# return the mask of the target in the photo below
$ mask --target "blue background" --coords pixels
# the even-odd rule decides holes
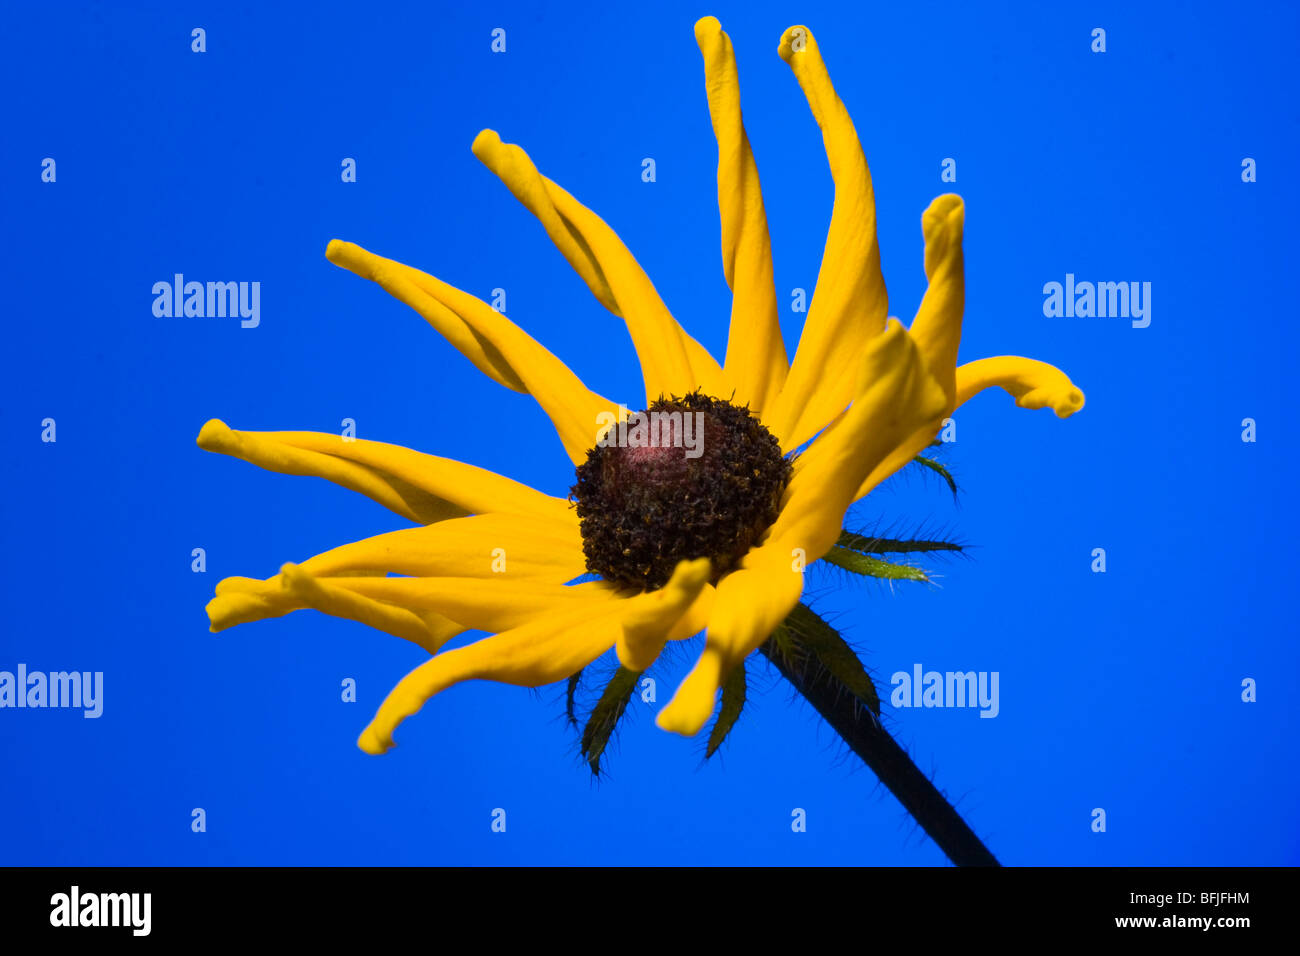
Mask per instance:
[[[408,308],[323,258],[333,236],[416,265],[484,298],[506,288],[509,313],[601,393],[639,405],[639,372],[622,323],[603,311],[527,213],[468,150],[481,127],[496,129],[618,230],[683,324],[720,356],[730,301],[721,273],[712,133],[692,23],[717,14],[736,45],[746,122],[763,178],[781,300],[815,282],[833,192],[818,131],[776,43],[791,23],[811,26],[861,136],[875,181],[890,311],[909,320],[924,289],[919,216],[933,196],[955,188],[967,201],[965,360],[1011,352],[1059,364],[1087,394],[1086,410],[1066,422],[989,391],[957,412],[958,440],[943,450],[963,489],[956,505],[940,481],[908,469],[860,506],[857,525],[948,530],[975,546],[968,559],[937,563],[938,585],[890,588],[823,575],[808,583],[880,679],[912,667],[1000,672],[1001,715],[988,721],[972,710],[896,710],[890,726],[1006,864],[1280,864],[1300,861],[1293,579],[1295,438],[1285,430],[1297,344],[1294,304],[1297,12],[1267,3],[1239,13],[1206,4],[772,4],[541,6],[532,2],[481,5],[27,4],[10,9],[1,41],[4,323],[1,669],[105,671],[105,715],[93,721],[72,710],[0,710],[0,862],[9,864],[460,863],[943,863],[942,854],[774,672],[754,670],[749,707],[719,759],[653,725],[653,707],[635,700],[604,779],[594,783],[562,718],[562,686],[528,691],[479,681],[451,689],[400,729],[398,750],[374,759],[353,744],[381,698],[423,655],[398,639],[309,611],[210,635],[203,607],[222,576],[273,574],[281,564],[404,524],[376,503],[316,479],[282,477],[196,448],[194,438],[210,416],[239,428],[339,430],[466,460],[563,495],[573,472],[542,411],[480,375]],[[178,272],[197,280],[260,280],[262,321],[154,318],[151,285]],[[1152,320],[1044,318],[1042,286],[1070,272],[1082,279],[1151,281]],[[693,659],[698,640],[657,667],[661,707]],[[957,158],[956,186],[939,182],[942,158]],[[340,182],[341,158],[357,158],[358,183]],[[340,702],[342,678],[356,678],[360,702]],[[40,442],[42,418],[57,419],[57,444]],[[1258,183],[1241,182],[1242,158],[1258,160]],[[489,51],[494,27],[507,29],[507,54]],[[42,158],[57,159],[57,183],[40,182]],[[207,29],[207,53],[190,52],[194,26]],[[207,573],[190,571],[193,547],[207,549]],[[207,810],[207,833],[190,832],[193,807]],[[1258,443],[1240,440],[1244,417],[1258,420]],[[1240,701],[1245,677],[1258,680],[1258,703]],[[657,183],[640,181],[642,158],[657,160]],[[495,807],[508,810],[508,832],[490,832]],[[808,811],[807,833],[791,833],[794,807]],[[784,311],[791,351],[803,316]],[[1091,832],[1093,807],[1108,812],[1107,833]],[[1089,570],[1095,547],[1107,549],[1107,573]],[[1107,53],[1089,50],[1096,26],[1107,29]]]

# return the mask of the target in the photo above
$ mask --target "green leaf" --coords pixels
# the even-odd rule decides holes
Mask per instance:
[[[929,578],[923,569],[890,562],[843,547],[835,546],[822,558],[827,562],[855,574],[891,580],[908,580],[928,582]]]
[[[808,663],[816,666],[821,673],[813,675],[814,680],[819,678],[828,681],[847,693],[851,694],[867,706],[874,714],[879,715],[880,703],[874,684],[858,656],[835,628],[804,604],[800,602],[784,621],[784,627],[806,654]]]
[[[855,533],[844,530],[837,543],[840,547],[847,548],[865,554],[908,553],[943,551],[963,552],[963,546],[954,542],[930,539],[907,539],[883,538]]]
[[[946,481],[954,498],[957,496],[958,488],[954,478],[946,467],[941,463],[935,459],[920,455],[914,457],[913,462],[921,465],[937,473]]]
[[[581,740],[581,753],[588,763],[594,775],[600,776],[600,759],[635,690],[642,672],[629,670],[621,665],[605,687],[584,728]]]
[[[723,742],[739,718],[746,699],[747,687],[747,676],[743,660],[733,670],[723,685],[721,707],[710,733],[706,751],[706,759],[712,756]]]

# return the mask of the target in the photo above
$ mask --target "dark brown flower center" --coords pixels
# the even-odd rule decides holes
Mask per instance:
[[[577,470],[577,482],[570,491],[579,516],[588,570],[611,582],[638,590],[653,590],[667,583],[679,560],[711,557],[716,578],[733,568],[775,520],[793,467],[782,455],[777,440],[748,409],[697,392],[681,397],[663,398],[610,429]]]

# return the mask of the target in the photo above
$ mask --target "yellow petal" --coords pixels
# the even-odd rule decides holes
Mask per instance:
[[[910,460],[936,432],[948,405],[943,390],[928,370],[913,340],[897,320],[891,320],[884,332],[867,343],[858,376],[860,392],[851,407],[799,458],[780,513],[764,544],[778,551],[803,550],[808,563],[821,557],[837,541],[845,513],[865,479],[883,480],[892,461],[895,469]]]
[[[724,369],[736,388],[735,403],[746,404],[759,416],[783,386],[789,364],[779,323],[769,231],[756,163],[743,124],[736,64],[731,41],[715,17],[704,17],[695,24],[695,36],[704,60],[708,103],[719,154],[717,177],[724,274],[733,296],[729,336]]]
[[[205,609],[210,621],[210,632],[217,633],[238,625],[283,616],[301,607],[291,594],[283,591],[278,575],[268,580],[243,577],[227,577],[217,584],[214,598],[207,604]]]
[[[947,194],[935,199],[923,215],[922,223],[925,240],[925,269],[928,287],[910,331],[912,337],[931,372],[944,388],[951,407],[955,400],[955,373],[964,309],[964,262],[962,244],[964,221],[964,204],[959,196]]]
[[[494,575],[488,578],[450,577],[332,577],[322,579],[330,585],[346,589],[367,598],[408,609],[437,612],[467,629],[495,632],[509,630],[539,616],[619,599],[622,595],[605,582],[591,582],[568,586],[545,581],[509,579],[509,575]]]
[[[1048,363],[1016,356],[1001,356],[983,359],[960,366],[956,372],[956,396],[955,407],[959,407],[980,391],[995,386],[1000,387],[1015,397],[1017,406],[1029,409],[1052,408],[1060,419],[1068,417],[1084,406],[1084,395],[1063,372]]]
[[[882,461],[872,468],[853,496],[854,501],[866,496],[882,482],[911,462],[934,438],[942,419],[938,419],[926,422],[905,439]]]
[[[681,620],[700,595],[711,574],[711,562],[707,557],[694,560],[679,562],[669,582],[662,588],[644,595],[642,600],[629,602],[634,606],[624,618],[622,630],[617,642],[617,654],[622,665],[630,670],[640,672],[649,667],[659,655],[669,637],[669,627]]]
[[[326,253],[330,261],[382,286],[391,295],[415,309],[481,370],[503,384],[532,395],[552,421],[571,459],[579,465],[595,444],[601,412],[617,412],[617,406],[586,388],[570,369],[505,316],[481,300],[407,265],[375,255],[352,243],[331,240]]]
[[[788,28],[777,51],[794,72],[821,131],[835,187],[835,199],[819,275],[796,354],[783,389],[764,419],[786,452],[800,446],[833,419],[853,399],[856,368],[865,344],[884,329],[889,304],[881,272],[872,181],[852,120],[834,90],[816,42],[805,26]]]
[[[492,514],[449,519],[431,525],[391,532],[338,547],[302,562],[298,569],[314,577],[348,578],[351,591],[383,601],[385,590],[417,587],[386,582],[385,573],[418,577],[490,579],[505,588],[515,585],[526,588],[530,584],[561,585],[585,573],[585,560],[576,521],[560,522],[529,516]],[[244,623],[281,616],[308,605],[284,587],[280,574],[267,579],[233,577],[222,580],[207,608],[213,632]],[[409,605],[417,614],[438,609],[413,599]],[[366,583],[350,580],[365,575]],[[457,606],[450,597],[448,607]]]
[[[377,571],[396,574],[429,577],[449,576],[482,578],[500,575],[503,580],[539,579],[562,584],[585,573],[585,559],[576,521],[570,524],[524,516],[492,514],[451,519],[428,526],[394,531],[335,548],[301,563],[304,569],[317,576],[355,575],[358,571]]]
[[[482,130],[472,145],[473,153],[504,182],[519,201],[541,222],[549,237],[606,309],[625,320],[642,366],[648,404],[662,395],[683,395],[699,386],[712,395],[730,395],[726,377],[710,354],[680,327],[660,298],[649,278],[614,231],[600,218],[548,178],[542,176],[526,153],[517,145],[503,143],[495,130]]]
[[[354,593],[338,584],[336,579],[316,579],[293,564],[285,564],[281,574],[266,580],[236,577],[225,579],[218,584],[217,593],[207,606],[212,632],[219,632],[235,625],[284,615],[297,610],[312,608],[334,616],[356,621],[417,644],[432,655],[449,639],[465,629],[462,625],[432,611],[405,609],[388,605]]]
[[[317,578],[292,563],[282,566],[281,577],[284,588],[305,606],[333,616],[356,621],[415,643],[431,653],[436,653],[446,641],[464,629],[461,625],[441,615],[426,612],[420,613],[372,599],[340,586],[329,578]]]
[[[926,368],[943,389],[950,414],[956,403],[956,363],[962,330],[964,307],[964,259],[962,247],[964,224],[964,203],[958,195],[948,194],[935,198],[922,216],[922,224],[925,241],[925,265],[928,287],[909,333],[916,345]],[[864,497],[884,480],[909,463],[934,438],[934,430],[927,421],[867,474],[854,496],[854,500]]]
[[[411,672],[393,689],[357,742],[361,749],[372,754],[383,753],[394,745],[392,733],[403,720],[417,712],[430,697],[455,684],[469,679],[486,679],[522,686],[540,686],[566,678],[587,665],[618,643],[626,625],[634,629],[633,643],[642,648],[650,635],[670,632],[683,611],[681,596],[693,590],[698,595],[704,582],[695,583],[699,573],[697,562],[688,562],[678,570],[678,593],[666,597],[654,592],[543,617],[475,643],[440,654]]]
[[[478,467],[380,442],[343,439],[342,435],[310,432],[250,432],[233,430],[216,418],[203,425],[197,443],[203,449],[236,457],[277,473],[322,477],[367,496],[400,515],[422,525],[452,517],[489,512],[508,512],[564,520],[572,509],[567,501],[543,494],[527,486]]]
[[[705,647],[693,669],[682,682],[672,700],[659,714],[656,722],[661,729],[692,737],[701,730],[713,713],[718,692],[732,670],[767,639],[799,600],[802,591],[803,575],[781,560],[755,560],[753,567],[746,566],[725,576],[718,585],[709,621]]]
[[[433,653],[450,637],[468,629],[496,632],[516,627],[539,616],[604,603],[625,596],[603,581],[569,586],[499,573],[489,578],[454,577],[314,576],[296,564],[288,564],[272,579],[228,578],[218,584],[216,597],[207,605],[214,633],[240,623],[280,616],[305,607],[359,622],[418,644]]]
[[[695,636],[705,629],[708,623],[716,597],[716,588],[710,584],[705,584],[696,598],[668,632],[666,643],[685,640]]]

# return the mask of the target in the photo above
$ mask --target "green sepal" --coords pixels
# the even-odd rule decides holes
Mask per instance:
[[[576,712],[576,697],[581,681],[583,670],[581,669],[568,678],[566,693],[566,718],[574,729],[578,729],[578,722]]]
[[[834,546],[823,556],[823,560],[846,571],[860,575],[892,580],[908,580],[928,582],[929,578],[923,569],[894,563],[846,548]]]
[[[865,554],[908,553],[944,551],[963,552],[963,546],[955,542],[932,539],[909,539],[883,538],[850,532],[844,529],[838,540],[838,546]]]
[[[747,689],[747,676],[743,660],[732,671],[723,686],[720,710],[711,730],[706,751],[706,759],[713,755],[726,738],[740,716],[746,699]]]
[[[933,471],[941,476],[949,486],[951,492],[955,498],[958,492],[958,488],[954,478],[946,467],[940,462],[935,459],[920,455],[914,457],[913,462],[921,465]]]
[[[820,677],[833,683],[854,696],[878,716],[880,712],[880,701],[874,684],[857,654],[836,629],[801,602],[789,614],[782,626],[795,648],[796,660],[801,656],[807,665],[816,666],[821,672]]]
[[[583,730],[581,740],[581,753],[591,768],[593,775],[600,776],[600,759],[637,686],[642,671],[632,671],[620,665],[617,671],[608,682],[591,713]]]

